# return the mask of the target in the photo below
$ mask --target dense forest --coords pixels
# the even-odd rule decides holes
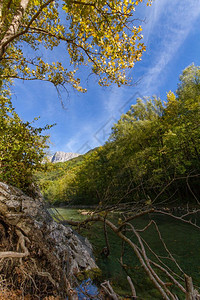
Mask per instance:
[[[54,164],[49,163],[45,164],[42,171],[36,172],[35,176],[46,199],[55,204],[102,204],[109,204],[122,202],[143,201],[147,205],[154,203],[162,205],[196,203],[198,192],[198,178],[200,171],[200,135],[199,124],[200,82],[200,67],[192,64],[184,70],[180,78],[180,82],[175,93],[168,91],[166,101],[155,96],[138,99],[136,104],[132,105],[127,113],[123,114],[118,122],[113,126],[111,136],[104,146],[95,149],[84,155],[67,162]]]

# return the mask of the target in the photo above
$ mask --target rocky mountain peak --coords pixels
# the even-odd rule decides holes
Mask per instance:
[[[75,153],[68,152],[68,153],[60,151],[58,151],[51,157],[49,157],[50,162],[55,163],[60,162],[64,162],[76,157],[77,157],[81,154]]]

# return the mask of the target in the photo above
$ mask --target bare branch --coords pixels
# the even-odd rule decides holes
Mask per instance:
[[[137,298],[136,293],[136,291],[132,281],[130,277],[128,275],[127,278],[129,284],[131,288],[132,294],[132,299],[135,300]]]
[[[185,273],[186,292],[187,290],[186,295],[186,300],[198,300],[200,299],[200,295],[198,293],[194,288],[193,285],[192,278],[188,276]]]
[[[176,285],[181,289],[183,293],[186,293],[186,291],[184,287],[170,274],[167,270],[158,264],[152,261],[149,262],[151,263],[158,268],[164,272],[174,283]]]
[[[127,223],[128,222],[132,220],[140,217],[150,213],[154,212],[154,209],[152,208],[150,209],[148,209],[141,212],[135,214],[125,219],[124,221],[118,228],[119,232]]]
[[[190,191],[194,198],[197,202],[199,205],[200,203],[196,196],[192,190],[190,185],[189,182],[189,174],[186,179],[187,185]]]
[[[128,223],[126,224],[129,225],[137,238],[141,247],[141,250],[143,257],[148,269],[150,270],[148,271],[152,273],[151,274],[155,279],[163,288],[168,295],[174,300],[176,300],[174,296],[169,290],[166,286],[164,282],[163,282],[155,271],[154,271],[149,262],[149,260],[146,254],[146,252],[142,241],[140,236],[133,226],[132,224]],[[150,277],[151,279],[151,276]],[[160,291],[161,293],[161,290]],[[166,295],[165,296],[166,298]]]
[[[101,286],[106,293],[110,298],[111,299],[115,300],[119,300],[119,298],[117,294],[115,293],[110,284],[109,281],[105,281],[105,282],[101,284]]]

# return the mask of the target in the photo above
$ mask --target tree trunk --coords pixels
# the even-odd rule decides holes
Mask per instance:
[[[16,10],[15,14],[11,23],[4,35],[3,39],[0,42],[0,59],[1,59],[6,50],[6,49],[15,37],[16,33],[17,34],[20,24],[21,21],[26,10],[30,0],[21,0],[19,6]]]

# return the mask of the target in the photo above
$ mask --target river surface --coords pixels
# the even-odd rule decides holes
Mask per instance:
[[[163,299],[160,295],[144,272],[133,252],[129,246],[125,246],[123,262],[127,266],[126,269],[122,268],[119,260],[121,253],[121,240],[112,232],[108,229],[110,248],[111,252],[108,258],[102,255],[102,250],[105,246],[105,242],[103,230],[103,226],[101,223],[97,223],[80,232],[83,236],[87,237],[91,243],[92,243],[97,264],[102,271],[102,276],[99,280],[101,281],[106,280],[110,281],[116,293],[120,294],[124,299],[132,294],[131,293],[127,280],[127,274],[131,277],[136,289],[138,299],[150,300]],[[152,216],[145,217],[135,220],[133,224],[135,228],[140,229],[144,228],[148,223],[151,217],[155,220],[168,248],[184,272],[193,278],[193,282],[196,287],[200,286],[200,231],[189,225],[180,222],[168,217],[150,215]],[[142,236],[156,253],[165,257],[163,260],[168,265],[172,267],[175,271],[180,273],[175,265],[167,258],[167,254],[158,236],[158,234],[154,226],[151,226]],[[87,216],[81,214],[83,211],[76,209],[72,209],[58,208],[59,213],[66,219],[80,220],[84,220]],[[114,222],[120,217],[113,214],[110,217]],[[185,297],[174,288],[174,289],[181,300]],[[136,241],[133,236],[133,240]]]

